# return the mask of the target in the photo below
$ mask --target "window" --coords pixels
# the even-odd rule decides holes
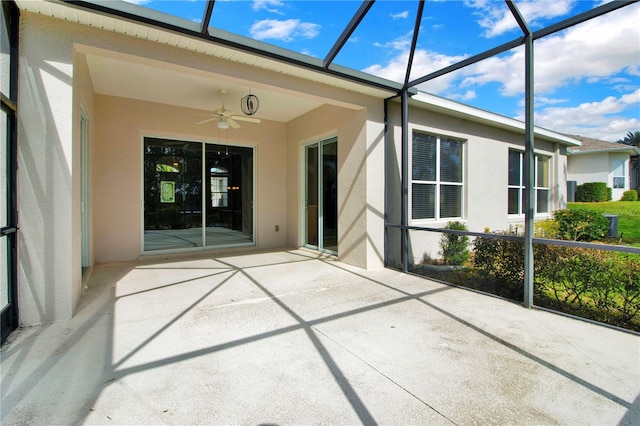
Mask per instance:
[[[626,181],[625,170],[625,160],[613,160],[613,189],[624,189]]]
[[[441,136],[436,136],[414,131],[412,139],[412,184],[411,188],[412,220],[461,218],[462,214],[463,180],[463,156],[463,142]]]
[[[510,150],[508,160],[509,164],[508,177],[508,214],[513,215],[520,215],[524,214],[524,191],[525,187],[524,166],[524,153],[519,151]],[[534,173],[535,179],[535,204],[534,211],[537,213],[549,213],[550,167],[550,157],[535,155],[535,169]]]

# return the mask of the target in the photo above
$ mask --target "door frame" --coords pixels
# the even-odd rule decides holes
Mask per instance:
[[[139,161],[140,173],[140,252],[142,256],[149,256],[176,253],[184,253],[244,247],[254,247],[258,245],[258,231],[257,208],[258,202],[257,179],[258,172],[257,167],[258,148],[256,144],[231,143],[227,140],[212,140],[178,136],[171,134],[146,133],[141,135],[140,142],[140,161]],[[180,248],[160,250],[144,250],[144,243],[145,228],[144,211],[145,194],[144,189],[144,170],[145,138],[164,139],[185,142],[194,142],[202,144],[203,165],[202,170],[202,181],[205,182],[207,177],[204,165],[204,160],[206,152],[206,144],[225,145],[253,149],[253,154],[252,165],[253,169],[252,186],[253,186],[251,206],[252,210],[252,218],[253,227],[252,240],[246,243],[219,245],[214,246],[208,245],[204,245],[206,241],[205,235],[206,231],[205,223],[206,221],[205,208],[206,198],[203,193],[201,204],[203,213],[201,230],[202,232],[203,246],[190,248]]]
[[[90,227],[89,218],[89,120],[84,108],[80,107],[80,141],[81,163],[81,254],[81,266],[83,276],[90,266],[89,249],[89,231]]]
[[[338,136],[334,134],[301,144],[300,165],[300,222],[299,232],[300,238],[299,245],[312,250],[337,256],[339,252],[323,248],[323,218],[322,214],[324,205],[322,185],[324,181],[322,164],[323,158],[322,154],[323,150],[322,148],[325,143],[334,141],[338,146]],[[307,149],[313,146],[318,146],[318,204],[317,208],[318,212],[317,230],[318,246],[307,244],[308,221],[307,208]]]

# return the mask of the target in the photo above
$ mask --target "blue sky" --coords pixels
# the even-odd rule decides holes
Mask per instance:
[[[640,5],[637,3],[536,41],[535,86],[536,125],[557,131],[615,141],[640,127]],[[324,58],[362,2],[353,0],[330,1],[234,0],[218,0],[215,4],[211,25],[218,28],[318,58]],[[428,0],[425,5],[411,79],[416,78],[523,35],[504,2],[493,0]],[[403,81],[417,9],[417,1],[377,0],[336,59],[335,63],[397,81]],[[421,90],[513,118],[524,119],[524,73],[523,48],[517,48],[420,86]],[[601,5],[602,1],[580,0],[515,1],[533,31]],[[140,5],[198,22],[202,19],[205,4],[202,0],[160,1],[129,0]]]

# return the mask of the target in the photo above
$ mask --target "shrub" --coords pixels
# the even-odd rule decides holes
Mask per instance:
[[[602,202],[606,201],[611,200],[612,196],[611,197],[612,192],[611,188],[607,187],[605,182],[589,182],[577,186],[576,197],[576,201],[581,202]]]
[[[448,265],[462,265],[468,260],[470,255],[469,248],[469,240],[468,236],[449,233],[445,233],[441,236],[440,245],[444,263]],[[448,222],[446,229],[465,231],[467,230],[466,224],[456,221],[454,222]]]
[[[477,237],[474,241],[474,267],[483,271],[494,280],[496,294],[516,300],[522,300],[523,294],[524,266],[524,244],[520,241],[501,239]],[[503,235],[513,235],[510,233],[500,233]]]
[[[640,257],[631,255],[579,248],[556,246],[546,246],[534,249],[536,266],[536,294],[546,294],[554,298],[567,311],[574,309],[580,314],[592,319],[632,329],[638,329],[640,325],[635,321],[640,311]]]
[[[559,227],[559,235],[561,239],[577,241],[579,240],[586,241],[596,240],[602,237],[608,233],[609,223],[606,217],[598,212],[587,210],[573,210],[566,209],[554,211],[554,218]]]
[[[536,304],[634,330],[640,330],[640,256],[588,249],[552,245],[534,244],[534,292]],[[519,241],[479,237],[474,240],[474,266],[485,273],[493,281],[496,294],[516,300],[522,300],[524,275],[524,244]]]
[[[534,236],[539,238],[554,239],[559,239],[560,229],[557,221],[552,219],[548,219],[546,220],[536,221],[534,224]]]
[[[637,201],[638,199],[638,195],[637,191],[632,189],[633,190],[628,190],[624,192],[622,197],[621,200],[622,201]]]

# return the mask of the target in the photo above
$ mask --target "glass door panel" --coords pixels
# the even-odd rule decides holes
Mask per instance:
[[[322,192],[323,193],[322,200],[322,230],[323,242],[322,247],[327,250],[337,253],[338,245],[338,213],[337,190],[337,141],[332,140],[322,144],[322,175],[323,179]]]
[[[205,246],[224,246],[253,243],[253,148],[207,144],[205,150],[205,186],[206,190],[205,203],[206,220],[205,229]]]
[[[199,142],[189,142],[146,138],[144,145],[144,251],[185,249],[203,247],[202,218],[202,168],[203,144]]]
[[[8,227],[8,213],[9,203],[7,174],[8,154],[7,150],[8,144],[8,118],[6,112],[0,109],[0,207],[0,228]],[[9,269],[8,242],[9,238],[1,234],[0,239],[0,311],[4,310],[10,303]]]
[[[338,246],[338,211],[337,192],[338,184],[337,161],[337,139],[333,138],[321,142],[306,146],[305,151],[305,239],[305,245],[312,248],[337,254]]]
[[[317,143],[316,145],[307,146],[305,150],[306,184],[306,198],[305,202],[306,210],[306,235],[305,244],[314,247],[319,247],[318,232],[319,211],[318,206],[319,196],[318,198],[319,174],[318,166],[319,158],[318,154],[319,150]]]

